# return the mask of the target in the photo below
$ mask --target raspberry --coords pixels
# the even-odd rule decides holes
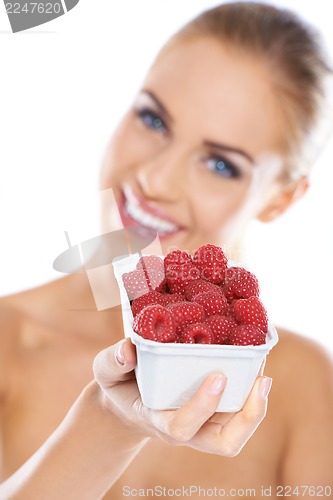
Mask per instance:
[[[192,281],[186,288],[185,293],[187,300],[191,301],[194,300],[195,296],[202,293],[211,291],[211,292],[223,294],[222,290],[219,286],[215,285],[214,284],[202,279],[197,279],[199,280]]]
[[[214,315],[223,315],[228,309],[228,304],[227,300],[223,295],[219,293],[205,292],[195,296],[195,303],[201,304],[204,309],[206,317]]]
[[[259,296],[259,284],[257,279],[255,275],[249,271],[241,267],[230,267],[226,272],[225,278],[224,293],[227,299],[231,300],[237,298],[248,298],[252,296]]]
[[[255,326],[251,325],[240,325],[231,332],[229,340],[230,340],[230,344],[235,345],[244,345],[242,346],[251,345],[260,345],[265,343],[265,335],[260,329]]]
[[[170,304],[166,307],[172,314],[175,320],[176,326],[176,333],[179,337],[183,331],[185,327],[191,324],[198,323],[204,321],[205,315],[203,307],[199,304],[192,302],[183,302],[181,303]]]
[[[136,266],[136,270],[123,275],[123,282],[129,297],[134,318],[133,328],[145,338],[161,342],[208,343],[242,345],[259,345],[265,342],[265,334],[268,329],[268,320],[266,311],[259,298],[259,284],[254,274],[242,267],[227,267],[227,257],[219,246],[208,244],[199,248],[192,257],[187,251],[176,250],[167,254],[164,260],[157,256],[142,256]]]
[[[260,300],[256,297],[251,297],[247,299],[240,299],[235,302],[233,306],[234,317],[239,323],[256,326],[258,328],[263,332],[266,333],[268,328],[268,320],[266,311],[263,305]]]
[[[220,316],[211,316],[207,318],[205,322],[210,328],[212,332],[213,336],[212,343],[217,344],[229,344],[229,337],[232,330],[238,326],[237,322],[233,318],[223,315]]]
[[[161,292],[165,290],[166,284],[166,280],[164,272],[164,270],[157,270],[150,268],[146,268],[145,273],[149,281],[150,288],[159,292]]]
[[[141,257],[136,266],[136,269],[144,271],[148,269],[154,269],[154,270],[163,272],[164,270],[164,265],[163,261],[160,257],[153,255],[149,256],[145,256]]]
[[[188,252],[180,250],[174,250],[176,251],[169,252],[166,256],[164,260],[164,266],[166,270],[169,265],[178,265],[186,263],[192,263],[192,258],[190,254]]]
[[[158,304],[161,305],[165,305],[165,301],[164,297],[165,296],[160,293],[155,291],[151,291],[133,300],[132,304],[131,305],[132,312],[134,317],[145,307],[148,305]]]
[[[235,303],[236,303],[238,299],[236,299],[230,302],[227,311],[223,314],[226,316],[228,316],[234,319],[234,312],[233,307]]]
[[[200,269],[201,273],[201,277],[206,279],[215,284],[222,283],[227,266],[227,258],[221,248],[215,245],[209,244],[199,248],[195,253],[193,257],[193,263]]]
[[[165,343],[174,341],[175,339],[176,330],[175,321],[171,312],[161,305],[151,305],[146,307],[134,318],[133,330],[146,339]]]
[[[225,270],[224,283],[226,284],[232,281],[237,274],[239,268],[235,266],[231,266],[233,267],[229,267]]]
[[[164,273],[152,269],[148,269],[146,273],[146,271],[135,270],[124,274],[122,278],[126,290],[130,301],[131,300],[135,299],[147,293],[152,290],[161,291],[164,289],[166,281],[165,278]]]
[[[181,335],[180,340],[181,343],[200,344],[212,344],[212,333],[209,327],[202,323],[196,323],[191,325],[187,326]]]
[[[184,295],[177,293],[173,294],[163,294],[162,296],[164,301],[163,305],[166,306],[169,304],[174,303],[184,302],[185,300],[185,299]]]
[[[173,265],[169,265],[166,269],[166,281],[170,291],[173,293],[178,293],[185,294],[185,290],[189,283],[193,281],[198,279],[200,274],[199,270],[191,263],[183,263],[185,264]]]
[[[122,278],[124,285],[128,295],[130,301],[145,294],[149,292],[149,287],[150,289],[149,283],[147,277],[143,271],[135,270],[124,274]]]

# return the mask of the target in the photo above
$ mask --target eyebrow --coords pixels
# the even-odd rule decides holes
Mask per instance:
[[[254,164],[254,160],[250,154],[249,154],[245,151],[241,149],[230,146],[229,146],[222,144],[209,141],[204,141],[205,145],[216,149],[220,149],[226,151],[232,152],[243,156],[249,161],[253,164]]]
[[[230,152],[238,154],[244,157],[250,162],[254,165],[254,160],[250,154],[243,150],[239,148],[228,146],[223,144],[205,140],[204,145],[212,148]],[[166,108],[155,94],[151,90],[145,89],[140,92],[147,94],[155,103],[159,110],[170,122],[174,121],[172,117]]]
[[[147,94],[155,103],[161,113],[162,114],[171,122],[173,122],[174,121],[172,117],[166,108],[153,92],[147,89],[144,89],[140,92]]]

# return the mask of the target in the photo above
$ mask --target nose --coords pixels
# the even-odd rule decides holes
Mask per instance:
[[[171,203],[183,199],[186,188],[186,174],[187,167],[186,160],[186,152],[179,147],[166,147],[153,157],[143,162],[139,167],[137,171],[137,181],[145,197],[154,200],[163,201]]]

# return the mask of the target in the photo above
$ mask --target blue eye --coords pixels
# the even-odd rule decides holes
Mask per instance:
[[[237,178],[241,177],[241,171],[231,163],[231,162],[220,157],[211,157],[207,162],[209,170],[215,173],[220,176],[227,178]]]
[[[141,109],[143,110],[138,110],[137,113],[140,118],[145,125],[149,128],[154,130],[160,133],[164,133],[167,130],[165,125],[161,118],[155,113],[148,109]]]

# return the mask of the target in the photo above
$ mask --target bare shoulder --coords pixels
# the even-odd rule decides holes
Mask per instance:
[[[22,341],[22,333],[26,324],[30,322],[37,324],[41,319],[41,315],[47,311],[47,304],[55,293],[53,289],[56,287],[57,283],[51,282],[41,286],[6,296],[0,298],[0,359],[5,361],[17,351]]]
[[[0,301],[0,391],[2,394],[5,389],[5,379],[4,374],[8,373],[7,369],[16,353],[20,340],[20,333],[22,322],[22,316],[19,310],[7,303],[6,299],[2,298]]]
[[[8,394],[9,394],[9,386],[8,379],[9,367],[13,359],[14,352],[17,350],[17,344],[18,334],[20,327],[19,325],[20,321],[16,311],[6,304],[4,299],[0,299],[0,477],[3,464],[2,459],[3,419],[3,412]]]
[[[288,376],[292,373],[295,377],[298,374],[312,376],[318,375],[319,376],[325,373],[332,372],[333,367],[332,356],[329,351],[316,341],[290,331],[282,329],[278,329],[279,337],[279,342],[269,355],[273,369],[278,371],[281,376]]]
[[[285,330],[279,330],[280,341],[268,356],[267,375],[273,376],[272,397],[273,409],[276,410],[284,424],[288,439],[281,468],[281,484],[296,485],[304,484],[319,485],[328,485],[332,486],[333,454],[331,448],[333,440],[333,370],[332,357],[328,351],[317,342]]]
[[[12,346],[17,342],[18,338],[18,334],[22,320],[22,315],[19,310],[8,303],[5,298],[1,298],[0,301],[0,353],[3,355],[7,353],[11,346]]]
[[[308,415],[326,407],[333,416],[333,365],[332,356],[329,351],[315,341],[292,332],[279,329],[279,343],[272,350],[267,359],[267,374],[273,376],[276,395],[283,400],[285,407],[292,409],[292,414],[304,417],[304,409]]]

